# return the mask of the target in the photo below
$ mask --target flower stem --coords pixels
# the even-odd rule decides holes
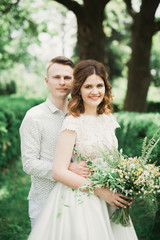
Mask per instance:
[[[130,226],[129,212],[129,208],[128,206],[125,208],[120,208],[115,211],[111,217],[111,222],[115,223],[116,224],[120,224],[125,227],[128,226]]]

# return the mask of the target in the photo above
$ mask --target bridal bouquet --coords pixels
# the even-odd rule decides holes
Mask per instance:
[[[100,151],[102,157],[98,158],[94,160],[87,159],[87,163],[90,169],[90,173],[88,177],[90,181],[91,185],[86,185],[81,188],[85,189],[89,189],[89,194],[92,194],[96,187],[103,188],[107,188],[114,193],[120,193],[131,198],[135,198],[137,195],[141,198],[147,199],[148,196],[154,195],[160,192],[160,167],[156,166],[155,163],[151,164],[151,160],[149,158],[151,153],[154,148],[160,140],[160,136],[156,141],[155,137],[160,129],[159,129],[150,140],[147,145],[147,138],[145,138],[142,147],[142,155],[139,157],[129,157],[123,154],[122,150],[119,151],[115,149],[111,152],[112,151],[103,152],[105,151]],[[129,213],[129,207],[124,208],[120,208],[115,211],[111,217],[111,221],[117,224],[120,224],[124,226],[130,226]],[[79,158],[85,160],[81,155]]]

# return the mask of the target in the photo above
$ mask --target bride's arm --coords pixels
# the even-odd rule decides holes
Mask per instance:
[[[86,178],[82,177],[79,175],[74,173],[69,170],[68,170],[70,162],[71,156],[72,158],[72,153],[76,138],[76,134],[75,131],[68,130],[64,130],[66,131],[61,132],[58,139],[55,155],[53,163],[53,171],[52,169],[53,175],[53,179],[66,185],[74,189],[78,189],[79,188],[85,184],[89,182]]]

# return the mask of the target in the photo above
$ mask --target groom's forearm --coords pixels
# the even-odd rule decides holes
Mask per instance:
[[[52,174],[52,163],[47,161],[43,161],[35,159],[30,159],[23,161],[23,170],[28,174],[36,177],[45,178],[53,181]]]

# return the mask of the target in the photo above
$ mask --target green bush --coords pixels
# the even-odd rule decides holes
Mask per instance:
[[[7,125],[6,120],[4,113],[0,111],[0,163],[3,162],[4,158],[5,160],[5,154],[7,139],[7,127],[6,129]]]
[[[6,163],[9,164],[10,160],[16,158],[17,146],[15,143],[17,139],[17,135],[15,131],[16,130],[15,125],[16,127],[16,121],[14,113],[8,109],[5,109],[0,106],[1,117],[2,115],[3,117],[3,122],[1,126],[2,131],[1,132],[1,138],[0,142],[1,146],[0,147],[1,151],[0,158],[0,166],[5,166]]]
[[[147,112],[155,112],[160,113],[160,102],[148,102],[147,105]]]
[[[6,92],[7,94],[11,94],[16,93],[16,84],[14,80],[11,80],[9,84],[8,82],[6,85]]]
[[[20,151],[20,147],[19,128],[22,120],[27,110],[33,106],[36,105],[41,102],[40,100],[30,99],[18,98],[6,97],[2,97],[4,98],[0,98],[0,153],[1,151],[0,158],[0,168],[6,168],[12,163],[16,160],[19,159]]]
[[[116,118],[119,123],[121,127],[121,128],[117,130],[116,134],[119,142],[119,148],[122,148],[124,151],[124,153],[130,156],[140,156],[141,154],[142,144],[145,137],[147,136],[148,140],[152,137],[155,132],[160,128],[160,114],[158,113],[147,113],[141,114],[137,113],[119,112],[120,113],[115,113]],[[158,163],[160,166],[160,146],[158,145],[157,145],[154,150],[151,156],[153,161],[157,161],[157,165]]]
[[[16,93],[16,84],[14,80],[12,80],[8,83],[4,84],[0,83],[0,94],[3,95],[9,95],[15,93]]]
[[[30,230],[30,222],[28,214],[28,204],[27,197],[30,186],[30,176],[24,173],[22,169],[22,165],[21,161],[16,161],[13,166],[9,166],[9,169],[3,169],[0,178],[1,183],[0,206],[1,211],[0,212],[0,240],[27,240]]]

